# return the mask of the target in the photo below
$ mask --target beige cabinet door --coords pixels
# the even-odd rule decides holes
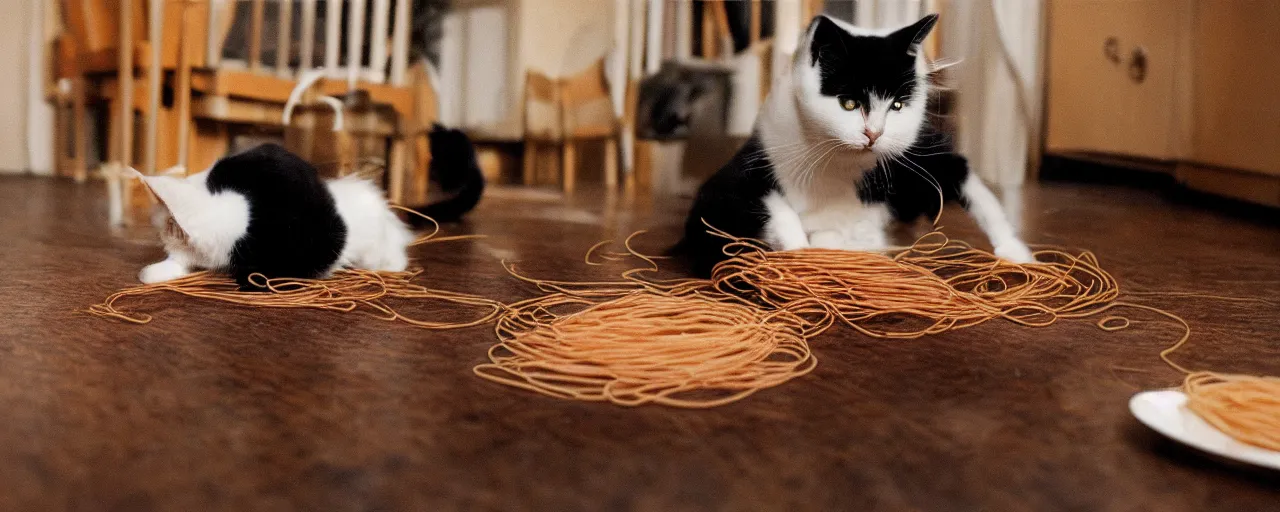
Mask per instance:
[[[1175,126],[1178,122],[1179,94],[1174,90],[1180,55],[1179,46],[1187,31],[1182,13],[1188,8],[1185,0],[1050,0],[1049,5],[1049,32],[1047,70],[1046,149],[1051,152],[1095,152],[1172,161],[1181,156]]]
[[[1196,163],[1275,175],[1280,175],[1280,75],[1280,0],[1197,0],[1195,9],[1192,54],[1193,86],[1192,149],[1188,158]]]

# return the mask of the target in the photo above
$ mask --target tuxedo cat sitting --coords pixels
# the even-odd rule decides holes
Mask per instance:
[[[926,104],[930,93],[929,76],[934,70],[919,49],[938,19],[931,14],[908,26],[894,30],[866,30],[822,15],[812,20],[788,71],[776,79],[757,119],[753,135],[734,158],[701,186],[686,221],[684,237],[671,252],[688,260],[695,274],[707,277],[715,264],[727,258],[722,249],[727,240],[709,233],[707,224],[737,237],[761,239],[777,251],[811,247],[872,251],[888,247],[886,228],[889,220],[912,221],[923,215],[931,218],[941,207],[938,198],[963,205],[986,233],[999,257],[1019,263],[1034,261],[1032,253],[1016,235],[993,193],[969,170],[963,157],[939,152],[941,137],[926,130]]]

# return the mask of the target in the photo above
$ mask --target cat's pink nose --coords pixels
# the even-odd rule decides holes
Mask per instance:
[[[872,146],[881,135],[882,135],[883,131],[873,132],[869,129],[864,129],[864,134],[868,139],[867,145],[868,147]]]

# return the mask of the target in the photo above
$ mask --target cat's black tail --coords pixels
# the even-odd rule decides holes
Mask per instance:
[[[431,204],[413,207],[413,210],[434,220],[439,223],[449,223],[458,221],[478,204],[483,194],[485,183],[483,179],[469,181],[451,197]],[[432,226],[431,222],[417,215],[409,215],[408,219],[411,226],[416,229]]]
[[[430,151],[432,156],[429,168],[429,180],[450,196],[437,202],[412,208],[417,212],[430,218],[438,223],[450,223],[458,221],[479,203],[485,188],[485,178],[477,162],[474,146],[465,133],[460,130],[447,128],[437,124],[428,134]],[[414,228],[430,227],[431,222],[419,216],[411,215],[409,221]]]

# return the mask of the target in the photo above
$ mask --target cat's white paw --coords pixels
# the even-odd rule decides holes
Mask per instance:
[[[994,254],[1000,258],[1015,263],[1023,264],[1024,263],[1031,263],[1036,261],[1032,252],[1023,242],[1014,240],[1002,244],[994,248]]]
[[[803,243],[787,244],[770,244],[768,245],[776,251],[794,251],[809,248],[810,246],[806,239]]]
[[[836,231],[827,230],[825,231],[818,231],[809,235],[809,242],[812,247],[826,249],[845,249],[846,245],[846,239],[840,232]]]
[[[140,273],[139,276],[140,281],[145,284],[149,284],[167,281],[179,278],[190,274],[190,269],[172,260],[167,260],[169,259],[146,266]]]

